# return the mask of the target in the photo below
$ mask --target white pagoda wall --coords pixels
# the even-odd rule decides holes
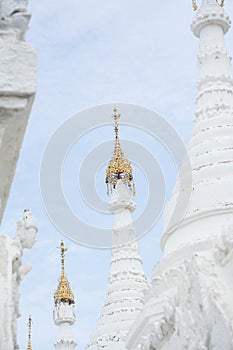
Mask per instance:
[[[34,47],[24,41],[24,36],[27,29],[30,16],[27,10],[27,0],[0,0],[0,165],[0,222],[4,212],[15,170],[26,126],[36,91],[36,55]]]

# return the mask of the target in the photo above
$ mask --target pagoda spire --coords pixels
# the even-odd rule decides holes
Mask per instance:
[[[65,254],[68,249],[65,246],[62,240],[60,245],[61,267],[61,274],[58,281],[58,285],[56,290],[54,294],[54,304],[55,306],[53,314],[54,321],[57,326],[59,326],[59,332],[57,341],[55,344],[55,348],[58,350],[72,350],[76,347],[76,343],[74,339],[71,326],[75,323],[76,318],[73,309],[75,303],[74,296],[72,291],[68,280],[65,274]]]
[[[98,320],[96,328],[87,347],[88,350],[126,350],[125,339],[133,323],[143,307],[143,292],[147,287],[147,281],[143,270],[141,257],[139,252],[136,233],[132,223],[131,213],[135,210],[136,206],[132,199],[133,194],[130,190],[134,187],[129,185],[129,181],[132,181],[132,169],[130,164],[123,154],[118,137],[118,124],[115,124],[116,132],[116,140],[114,152],[114,157],[116,154],[117,164],[122,163],[123,167],[112,165],[111,161],[106,173],[106,178],[110,181],[114,180],[112,189],[113,193],[109,205],[109,211],[114,214],[114,225],[112,233],[112,256],[110,266],[109,282],[107,289],[105,302]],[[113,115],[117,116],[117,112],[115,108]],[[120,159],[124,159],[126,161],[117,163]]]
[[[67,301],[70,305],[75,303],[74,298],[74,296],[69,283],[65,275],[65,253],[68,249],[69,248],[65,248],[64,243],[62,240],[60,246],[61,266],[61,274],[60,276],[58,285],[56,290],[54,294],[54,300],[55,304],[57,304],[63,301]]]
[[[109,163],[106,172],[106,176],[107,192],[109,195],[109,186],[111,194],[113,189],[115,189],[117,182],[120,178],[125,184],[127,184],[131,191],[134,196],[135,194],[135,187],[133,181],[133,174],[131,164],[125,156],[120,144],[119,135],[119,125],[118,121],[121,115],[117,113],[117,109],[118,108],[114,107],[113,114],[114,125],[115,137],[115,145],[113,155]]]
[[[28,341],[27,350],[32,350],[31,339],[31,335],[32,321],[31,316],[29,316],[28,323],[27,322],[28,328]]]
[[[233,81],[231,75],[231,59],[226,48],[224,37],[231,25],[230,19],[223,6],[224,2],[213,0],[203,0],[192,22],[191,28],[193,33],[199,40],[198,69],[198,86],[193,134],[188,146],[188,155],[192,168],[192,179],[188,185],[192,194],[186,213],[174,217],[170,214],[174,212],[179,194],[187,191],[187,182],[184,187],[178,180],[171,198],[165,207],[164,216],[165,231],[162,238],[161,244],[165,254],[175,251],[178,247],[199,240],[206,240],[221,234],[222,227],[232,221],[233,205],[233,160],[233,122]],[[185,160],[178,178],[187,178]],[[177,218],[182,216],[182,220],[178,222]]]

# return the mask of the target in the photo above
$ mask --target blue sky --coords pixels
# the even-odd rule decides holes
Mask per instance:
[[[198,41],[189,30],[193,14],[191,1],[160,1],[148,0],[146,3],[138,0],[118,1],[70,0],[69,3],[59,0],[31,1],[29,7],[32,17],[30,28],[27,34],[27,40],[37,48],[38,76],[37,93],[29,121],[2,225],[1,232],[13,235],[16,221],[21,217],[24,208],[30,208],[39,227],[37,242],[31,251],[25,251],[24,261],[32,264],[33,268],[23,281],[20,289],[21,295],[20,309],[22,316],[18,323],[18,337],[20,349],[26,348],[26,328],[27,318],[30,313],[33,319],[33,350],[40,349],[48,350],[52,348],[58,331],[52,320],[53,294],[60,271],[59,253],[57,247],[63,237],[52,224],[47,216],[42,203],[39,184],[40,163],[45,147],[55,130],[70,117],[80,111],[96,105],[121,102],[142,105],[157,112],[168,120],[187,143],[191,135],[196,91],[196,56],[198,48]],[[77,321],[73,328],[78,344],[77,349],[84,349],[94,327],[104,299],[109,269],[110,251],[86,248],[66,239],[65,244],[70,248],[67,254],[66,271],[76,298],[76,309]],[[82,149],[82,158],[90,149],[90,138],[100,144],[101,138],[95,133],[75,145],[69,156],[63,183],[69,199],[75,207],[76,198],[72,194],[72,185],[81,160],[78,150]],[[146,273],[149,279],[152,268],[161,256],[160,239],[162,232],[162,220],[145,236],[139,242],[140,249]],[[161,163],[169,195],[176,176],[175,171],[169,172],[169,158],[165,157],[156,142],[148,140],[146,145]],[[139,192],[145,184],[145,179],[139,169],[135,168],[135,182],[140,190],[135,199],[139,211],[144,209],[145,199]],[[143,137],[138,130],[122,127],[122,137],[141,143]],[[102,168],[97,177],[97,190],[102,198],[106,199],[105,194],[104,173]],[[113,139],[111,126],[103,128],[101,136],[106,141]],[[233,55],[232,29],[226,37],[229,53]],[[233,9],[226,0],[226,9],[233,19]],[[77,197],[81,210],[85,215],[86,205]],[[98,225],[102,224],[101,217],[96,214],[95,219]]]

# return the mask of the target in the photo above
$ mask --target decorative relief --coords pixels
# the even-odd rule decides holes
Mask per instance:
[[[213,0],[210,1],[213,3],[206,3],[206,0],[204,0],[204,4],[202,5],[194,18],[192,23],[191,28],[195,36],[199,37],[201,31],[205,25],[210,24],[208,23],[216,24],[216,23],[222,27],[224,33],[226,33],[229,28],[231,24],[231,21],[229,17],[225,11],[219,6],[217,1]]]
[[[0,348],[5,349],[16,349],[18,348],[16,337],[17,322],[17,318],[20,317],[19,308],[19,286],[23,278],[31,269],[31,265],[22,262],[23,248],[31,249],[35,241],[37,231],[37,227],[32,220],[30,210],[25,210],[23,216],[22,220],[18,221],[17,225],[16,236],[12,239],[7,236],[0,235],[1,249],[3,253],[0,258],[1,268],[0,275],[1,285],[4,291],[1,297],[0,304],[0,309],[8,310],[8,311],[0,315]],[[1,334],[2,329],[4,334]]]
[[[218,264],[222,266],[225,266],[230,259],[233,260],[233,225],[228,226],[230,227],[225,227],[224,226],[222,235],[219,237],[215,247],[214,254],[215,259]]]
[[[135,350],[166,350],[195,350],[206,349],[231,350],[233,347],[233,329],[230,321],[232,316],[231,304],[227,304],[226,293],[227,286],[218,267],[223,268],[229,260],[233,261],[233,226],[229,226],[228,228],[224,229],[223,234],[218,240],[214,249],[207,251],[193,254],[191,258],[185,261],[181,264],[173,271],[171,270],[157,277],[153,282],[150,288],[150,292],[147,292],[145,302],[145,308],[150,305],[159,305],[163,299],[163,311],[156,321],[147,321],[148,323],[145,331],[137,345],[128,349]]]
[[[30,15],[27,11],[28,0],[0,0],[0,37],[8,37],[13,38],[19,40],[23,40],[25,33],[28,28],[28,26],[30,19]]]

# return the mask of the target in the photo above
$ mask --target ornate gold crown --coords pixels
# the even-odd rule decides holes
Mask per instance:
[[[32,321],[31,316],[29,316],[28,323],[27,322],[28,328],[28,343],[27,350],[32,350],[31,339],[31,331]]]
[[[70,303],[68,304],[74,304],[74,296],[72,291],[71,290],[70,285],[65,275],[64,263],[65,261],[65,253],[68,249],[64,247],[64,242],[62,241],[60,245],[61,263],[61,273],[60,277],[58,281],[59,282],[56,290],[54,294],[54,298],[55,304],[56,305],[59,303],[65,301]]]
[[[127,158],[125,157],[120,145],[119,136],[118,137],[119,130],[119,126],[118,121],[121,115],[117,113],[116,106],[113,111],[113,117],[115,124],[114,123],[115,137],[115,145],[113,155],[110,161],[106,170],[106,176],[107,194],[109,194],[109,187],[111,194],[113,189],[115,189],[116,183],[120,179],[126,184],[127,184],[131,191],[134,196],[135,194],[135,187],[133,182],[133,176],[131,164]]]
[[[196,1],[197,0],[192,0],[192,5],[195,12],[198,8]],[[221,0],[220,5],[222,7],[224,7],[225,1],[226,0]],[[219,0],[217,0],[215,1],[219,3]]]

